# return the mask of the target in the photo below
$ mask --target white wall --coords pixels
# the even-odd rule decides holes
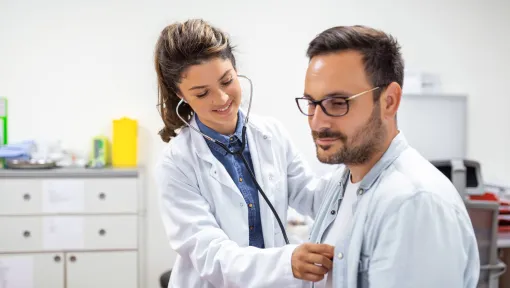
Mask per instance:
[[[446,0],[422,1],[416,0],[356,1],[269,1],[189,1],[126,1],[0,0],[0,95],[10,97],[10,141],[26,139],[61,139],[69,148],[87,149],[92,136],[110,131],[112,119],[127,116],[138,119],[141,127],[140,142],[140,162],[148,167],[150,174],[163,144],[157,135],[161,122],[155,107],[157,99],[153,63],[153,48],[160,30],[172,21],[193,17],[202,17],[229,32],[237,45],[241,72],[250,75],[255,84],[254,112],[276,116],[289,128],[293,138],[312,164],[317,165],[305,117],[300,115],[293,102],[294,97],[301,95],[306,64],[305,52],[308,42],[320,31],[334,25],[359,24],[372,25],[392,33],[401,41],[407,67],[441,74],[445,92],[470,94],[468,156],[482,162],[486,180],[510,184],[510,153],[508,69],[510,62],[508,30],[510,26],[510,2],[503,0]],[[144,287],[157,287],[157,278],[175,259],[165,240],[157,208],[155,186],[150,177],[149,190],[149,283]]]

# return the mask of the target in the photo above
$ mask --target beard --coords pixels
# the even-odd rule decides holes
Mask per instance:
[[[332,146],[320,146],[316,144],[316,151],[318,160],[323,163],[330,164],[361,165],[368,162],[374,154],[378,152],[387,136],[387,132],[384,128],[381,118],[381,114],[378,102],[375,106],[367,123],[358,129],[353,136],[348,137],[341,132],[336,132],[329,130],[325,130],[318,132],[312,130],[312,136],[314,140],[318,138],[338,138],[343,144],[341,148],[330,155],[321,155],[320,150],[326,151],[332,148]]]

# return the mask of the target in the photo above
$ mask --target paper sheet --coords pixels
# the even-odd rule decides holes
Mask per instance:
[[[46,250],[60,250],[83,249],[84,245],[84,221],[82,217],[72,216],[57,216],[53,217],[43,217],[43,248]]]
[[[29,256],[0,256],[0,288],[34,288],[34,279],[33,281],[34,273],[34,264],[33,257]]]
[[[77,212],[83,211],[84,207],[84,181],[80,180],[47,180],[43,182],[43,199],[42,203],[44,212],[48,213]]]

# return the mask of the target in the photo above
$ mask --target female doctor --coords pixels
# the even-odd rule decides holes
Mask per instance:
[[[289,140],[289,136],[280,124],[274,120],[250,116],[246,129],[245,163],[239,156],[228,153],[210,139],[216,139],[231,150],[240,149],[243,139],[242,130],[246,115],[239,108],[242,95],[232,46],[226,34],[202,20],[195,19],[180,23],[175,23],[163,29],[156,45],[155,64],[158,80],[160,112],[165,126],[159,133],[164,142],[169,142],[157,167],[157,175],[162,217],[171,248],[178,254],[171,276],[169,287],[187,288],[202,287],[292,287],[302,285],[302,280],[319,281],[332,266],[333,247],[323,244],[286,245],[279,223],[250,176],[249,168],[254,172],[257,181],[280,218],[285,221],[289,205],[301,213],[313,217],[321,202],[322,181],[316,180]],[[190,129],[181,118],[200,132]]]

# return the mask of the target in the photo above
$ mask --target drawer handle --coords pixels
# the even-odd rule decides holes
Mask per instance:
[[[103,229],[100,229],[99,231],[99,235],[104,236],[106,233],[107,232]]]
[[[57,256],[54,257],[54,261],[58,263],[59,261],[60,263],[61,257],[57,255]]]
[[[31,198],[30,194],[25,194],[24,193],[23,198],[25,201],[29,201]]]
[[[24,237],[26,238],[30,237],[31,234],[30,231],[24,231],[23,234]]]
[[[100,199],[103,200],[104,200],[106,196],[105,193],[100,193],[99,196]]]
[[[70,260],[71,262],[75,262],[76,261],[76,257],[74,256],[70,256]]]

